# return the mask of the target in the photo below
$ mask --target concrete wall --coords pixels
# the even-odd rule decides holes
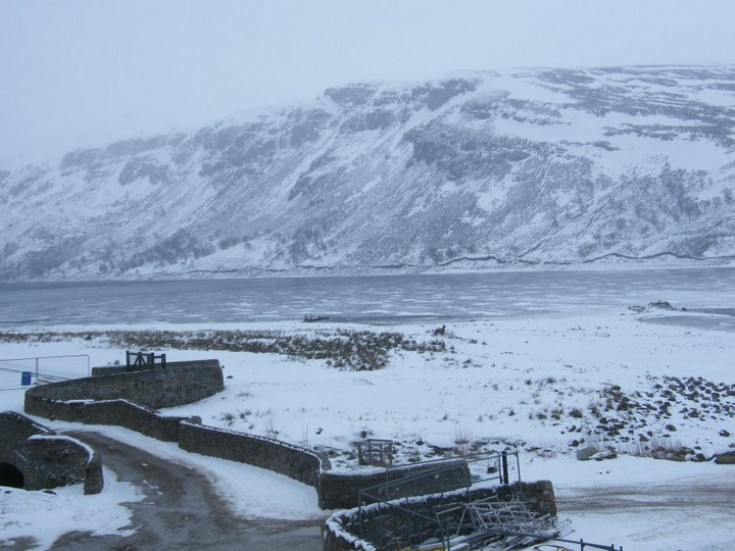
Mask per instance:
[[[23,488],[29,490],[47,489],[79,483],[84,483],[84,494],[99,493],[104,488],[100,458],[93,450],[76,439],[59,435],[23,415],[13,412],[2,412],[0,416],[0,462],[9,464],[16,468],[23,476]]]

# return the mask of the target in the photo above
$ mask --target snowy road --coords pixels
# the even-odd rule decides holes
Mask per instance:
[[[53,550],[95,551],[102,549],[118,549],[133,550],[164,549],[197,550],[205,548],[215,550],[247,549],[254,551],[283,551],[295,549],[306,551],[316,551],[322,548],[318,521],[301,522],[248,519],[233,514],[224,501],[216,494],[207,478],[195,469],[164,459],[95,432],[77,431],[68,434],[89,444],[102,455],[105,465],[113,470],[121,480],[137,485],[146,496],[144,500],[127,504],[132,511],[135,534],[128,537],[115,535],[97,536],[81,532],[72,532],[61,537],[53,545]]]
[[[599,488],[583,488],[557,492],[558,517],[572,519],[575,532],[568,537],[573,539],[581,537],[597,543],[622,545],[623,549],[643,549],[654,551],[684,550],[717,551],[735,548],[735,534],[732,530],[735,520],[735,480],[727,476],[728,470],[717,477],[716,483],[703,478],[680,483],[603,486]]]
[[[657,485],[653,487],[629,486],[594,489],[585,489],[583,494],[575,496],[557,496],[556,500],[560,515],[582,511],[590,512],[594,510],[634,510],[638,508],[650,509],[667,509],[696,510],[700,512],[709,508],[719,511],[735,509],[735,483],[724,486],[697,485],[690,487],[670,485]]]

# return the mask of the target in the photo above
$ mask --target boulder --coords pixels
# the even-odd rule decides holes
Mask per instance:
[[[595,454],[599,453],[599,449],[594,446],[590,446],[577,450],[576,455],[578,460],[583,461],[591,459]]]
[[[659,448],[652,450],[651,457],[656,459],[680,462],[688,460],[690,456],[694,456],[695,454],[694,450],[687,448],[681,448],[677,449],[665,448]]]
[[[613,459],[617,457],[617,453],[613,450],[609,449],[609,450],[600,451],[600,452],[594,454],[589,458],[599,461],[607,459]]]
[[[714,460],[716,464],[735,464],[735,452],[724,452],[726,453],[716,454]]]

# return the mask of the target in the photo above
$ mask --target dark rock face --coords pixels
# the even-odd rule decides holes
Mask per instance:
[[[522,161],[530,156],[533,144],[520,139],[481,133],[471,134],[460,132],[455,128],[438,125],[438,127],[424,127],[411,130],[404,135],[404,140],[413,145],[413,154],[408,162],[425,163],[446,180],[459,181],[470,178],[490,177],[494,179],[501,180],[507,176],[513,167],[512,163]]]
[[[156,184],[167,181],[168,175],[167,167],[158,165],[155,161],[148,159],[135,157],[129,161],[122,170],[118,178],[121,185],[125,185],[142,178],[147,178],[151,184]]]
[[[455,265],[615,262],[658,258],[726,262],[735,258],[735,200],[732,189],[735,184],[735,70],[731,67],[625,67],[581,70],[546,70],[480,74],[403,87],[361,83],[328,90],[313,103],[253,114],[196,131],[120,141],[107,146],[70,152],[56,165],[0,169],[0,228],[5,240],[0,252],[0,279],[127,278],[161,276],[253,275],[267,273],[306,273],[312,270],[369,271],[395,265],[411,271]]]

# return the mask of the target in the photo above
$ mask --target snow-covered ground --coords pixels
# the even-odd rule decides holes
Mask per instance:
[[[169,360],[217,357],[224,366],[226,388],[222,393],[197,403],[164,411],[169,414],[202,416],[203,423],[270,436],[305,446],[336,449],[335,468],[351,468],[347,455],[364,435],[395,440],[401,459],[488,449],[520,449],[523,480],[549,479],[554,483],[561,517],[573,520],[574,538],[637,549],[669,551],[673,549],[708,550],[735,548],[735,468],[707,461],[678,463],[645,457],[653,447],[687,447],[707,458],[735,447],[734,388],[732,326],[723,315],[676,313],[675,323],[664,323],[671,312],[616,310],[604,312],[528,316],[448,324],[444,336],[434,336],[432,325],[354,326],[359,330],[400,332],[420,342],[442,339],[446,347],[442,352],[394,351],[386,368],[375,371],[346,371],[329,367],[324,360],[306,360],[271,354],[166,350]],[[63,531],[85,527],[106,533],[131,529],[123,502],[141,498],[134,487],[116,481],[113,473],[106,472],[106,488],[101,496],[83,496],[79,486],[58,491],[56,496],[12,489],[0,496],[2,539],[45,531],[44,546]],[[95,427],[99,431],[152,452],[197,466],[208,474],[237,511],[246,516],[285,519],[319,518],[327,514],[318,510],[314,490],[281,476],[238,464],[194,455],[116,427]],[[108,348],[102,340],[82,338],[58,342],[0,342],[0,359],[69,354],[88,354],[93,367],[124,360],[124,350]],[[22,411],[20,373],[28,364],[0,363],[0,409]],[[238,325],[237,329],[270,329],[319,336],[337,328],[329,324],[265,324]],[[577,462],[574,451],[589,444],[614,448],[623,455],[613,460]],[[55,375],[79,375],[86,363],[57,369]],[[39,419],[45,425],[62,430],[78,426]]]

